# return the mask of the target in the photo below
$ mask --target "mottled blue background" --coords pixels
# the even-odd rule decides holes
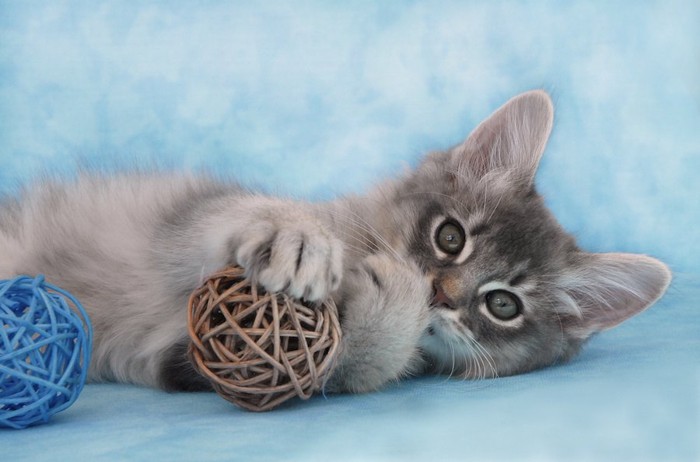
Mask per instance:
[[[598,339],[576,364],[487,386],[486,396],[469,389],[470,402],[459,402],[460,384],[435,382],[413,384],[371,397],[337,398],[316,404],[314,414],[275,414],[299,423],[312,417],[339,431],[318,447],[354,447],[363,455],[390,458],[393,437],[392,422],[404,419],[392,406],[431,403],[423,414],[413,408],[413,418],[430,423],[438,447],[411,448],[417,458],[457,457],[448,442],[460,436],[455,409],[475,409],[467,428],[484,436],[472,439],[463,453],[479,459],[508,458],[509,450],[494,435],[510,430],[514,453],[526,458],[597,459],[692,458],[697,456],[698,416],[698,286],[700,251],[700,4],[695,0],[585,2],[531,1],[252,2],[194,1],[0,1],[0,192],[13,194],[19,186],[47,169],[69,175],[81,164],[107,169],[132,165],[157,165],[181,170],[207,168],[271,190],[316,200],[358,190],[416,163],[424,151],[458,144],[479,121],[516,93],[539,87],[551,92],[556,108],[555,129],[536,182],[561,221],[589,251],[621,250],[651,254],[665,260],[678,275],[669,300],[635,321]],[[364,404],[374,399],[387,422],[356,446],[342,420],[362,427]],[[92,439],[91,456],[109,457],[109,416],[101,416],[107,425]],[[86,403],[99,404],[99,386],[90,386],[76,408],[91,415]],[[537,421],[540,412],[561,417],[565,423],[522,428]],[[162,439],[128,453],[135,458],[174,442]],[[640,387],[620,413],[605,417],[633,387]],[[613,374],[607,383],[588,382],[598,369]],[[577,440],[577,423],[598,428]],[[443,399],[429,398],[425,387],[443,390]],[[244,445],[245,460],[263,454]],[[0,433],[0,441],[21,441],[15,434]],[[108,393],[138,393],[117,387],[102,390]],[[494,401],[501,390],[512,401]],[[322,456],[306,451],[303,456],[314,461]],[[677,388],[657,396],[670,382]],[[595,361],[613,361],[607,370]],[[479,419],[497,427],[483,429]],[[56,436],[49,427],[35,430]],[[668,453],[670,440],[679,450]],[[138,418],[144,428],[155,424]],[[259,422],[277,422],[268,415]]]

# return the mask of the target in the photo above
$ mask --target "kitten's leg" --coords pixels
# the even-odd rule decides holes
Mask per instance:
[[[230,264],[237,264],[245,268],[248,275],[270,292],[285,291],[293,297],[314,301],[322,300],[338,288],[341,281],[343,250],[341,241],[334,237],[314,213],[313,205],[251,195],[226,197],[207,213],[202,214],[185,229],[164,228],[165,232],[160,239],[160,255],[165,255],[169,288],[186,288],[184,296],[196,287],[206,275]],[[187,334],[183,332],[182,337],[161,354],[159,384],[161,388],[172,391],[200,390],[207,385],[193,369],[186,355]]]
[[[314,205],[257,196],[237,198],[229,209],[212,217],[204,230],[204,239],[211,260],[219,267],[235,263],[245,268],[249,276],[271,292],[285,291],[293,297],[310,301],[321,301],[340,286],[342,272],[343,248],[341,241],[331,234],[315,213]]]
[[[383,255],[374,255],[366,258],[346,274],[341,294],[340,306],[343,337],[339,362],[327,385],[330,391],[366,392],[378,389],[387,383],[419,370],[422,365],[418,346],[421,336],[425,334],[429,323],[429,304],[430,288],[426,277],[414,265],[396,262],[393,258]]]

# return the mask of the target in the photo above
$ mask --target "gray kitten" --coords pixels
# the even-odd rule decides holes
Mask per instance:
[[[205,390],[209,384],[195,373],[187,361],[186,302],[188,295],[209,274],[229,264],[240,264],[268,291],[283,291],[312,303],[333,295],[339,306],[344,337],[338,366],[328,384],[330,390],[360,392],[373,390],[409,374],[432,372],[478,378],[521,373],[571,358],[591,334],[612,327],[645,309],[663,294],[671,279],[667,266],[648,256],[622,254],[584,253],[554,219],[535,190],[533,179],[551,129],[554,109],[547,94],[535,90],[512,99],[478,127],[464,143],[448,151],[429,154],[415,170],[368,193],[317,204],[269,197],[206,178],[162,174],[84,175],[74,183],[48,182],[0,206],[0,278],[40,273],[77,296],[89,311],[96,332],[90,379],[129,382],[172,390]]]

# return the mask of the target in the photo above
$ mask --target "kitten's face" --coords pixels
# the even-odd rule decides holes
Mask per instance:
[[[670,275],[665,265],[649,257],[621,254],[589,254],[581,251],[544,206],[532,183],[535,171],[551,128],[552,112],[550,100],[543,92],[531,92],[512,100],[476,129],[465,143],[450,151],[430,155],[415,173],[398,184],[393,199],[395,203],[392,228],[402,230],[394,239],[409,257],[416,261],[432,281],[434,290],[431,327],[424,337],[422,347],[433,368],[442,372],[478,377],[515,374],[568,359],[592,333],[615,325],[646,308],[661,295],[669,283]]]
[[[473,377],[513,374],[555,362],[560,358],[568,358],[579,346],[581,338],[567,336],[562,326],[572,323],[571,307],[561,303],[558,280],[572,263],[578,251],[572,239],[559,227],[534,191],[502,191],[490,195],[487,189],[478,193],[446,184],[439,197],[427,191],[424,195],[411,195],[409,207],[420,212],[408,247],[411,254],[432,280],[434,291],[431,328],[422,345],[437,369],[450,373],[461,373]]]

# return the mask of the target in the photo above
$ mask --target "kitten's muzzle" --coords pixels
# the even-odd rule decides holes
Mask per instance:
[[[456,308],[456,304],[454,302],[445,292],[439,281],[436,278],[433,282],[433,291],[431,301],[431,307],[437,307],[444,308],[453,310]]]

